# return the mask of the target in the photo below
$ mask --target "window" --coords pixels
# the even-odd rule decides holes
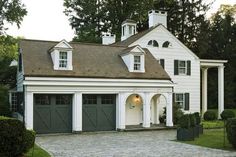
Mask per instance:
[[[163,48],[167,48],[172,46],[170,42],[169,41],[165,41],[162,46]]]
[[[164,59],[160,59],[159,62],[159,63],[163,68],[164,70],[165,68],[165,60]]]
[[[50,99],[49,95],[36,95],[35,97],[35,101],[36,105],[50,105]]]
[[[83,95],[83,104],[97,104],[97,96],[95,95]]]
[[[190,60],[186,61],[182,60],[174,60],[174,75],[191,75],[191,62]]]
[[[62,68],[67,68],[68,59],[67,56],[67,52],[60,52],[59,57],[59,67]]]
[[[182,106],[180,107],[184,108],[184,103],[185,105],[184,98],[184,94],[182,93],[176,93],[175,96],[175,102],[176,104]]]
[[[159,47],[159,45],[157,41],[155,40],[150,40],[148,43],[149,46],[158,47]]]
[[[67,105],[71,104],[71,96],[69,95],[57,95],[56,98],[56,105]]]
[[[190,94],[188,93],[176,93],[174,94],[173,95],[175,104],[179,105],[180,106],[185,110],[189,110],[189,99],[190,101],[189,97],[190,99]]]
[[[134,56],[134,70],[141,70],[141,57],[139,56]]]
[[[114,104],[114,100],[115,100],[113,95],[102,95],[101,98],[101,103],[104,104]]]
[[[178,65],[179,64],[178,68],[179,66],[179,74],[186,74],[187,70],[187,68],[186,64],[187,66],[186,61],[179,61]]]
[[[12,112],[16,112],[17,110],[17,93],[13,93],[15,92],[11,93],[11,110]]]

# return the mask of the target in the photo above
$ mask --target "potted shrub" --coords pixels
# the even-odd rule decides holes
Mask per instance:
[[[196,119],[196,126],[198,130],[199,135],[200,134],[203,134],[203,125],[201,123],[201,118],[199,112],[195,112],[194,115]]]
[[[207,111],[206,111],[203,116],[204,120],[209,121],[213,121],[217,119],[217,117],[214,111],[209,111],[211,110]]]
[[[182,141],[187,141],[194,140],[194,133],[193,128],[190,127],[190,118],[188,114],[184,114],[186,115],[181,116],[178,122],[177,135],[177,140]]]

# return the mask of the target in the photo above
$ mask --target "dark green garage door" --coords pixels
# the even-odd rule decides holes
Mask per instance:
[[[92,95],[86,94],[88,95],[83,95],[83,117],[82,126],[83,131],[98,131],[115,130],[116,122],[116,102],[115,104],[116,99],[115,95]]]
[[[58,95],[46,94],[35,94],[34,97],[34,130],[38,133],[60,133],[71,132],[72,130],[72,95],[56,94]]]

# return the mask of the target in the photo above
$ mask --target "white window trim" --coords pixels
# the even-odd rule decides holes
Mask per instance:
[[[142,67],[141,62],[141,56],[139,55],[134,55],[134,63],[133,68],[134,66],[134,72],[140,72],[141,70],[141,65]],[[135,57],[139,57],[139,62],[135,62]],[[135,69],[135,65],[139,65],[139,69]]]
[[[187,66],[187,61],[183,60],[178,60],[178,67],[179,75],[187,75],[187,69],[188,71]],[[181,68],[180,63],[181,62],[185,62],[185,67],[182,66]],[[185,69],[185,73],[180,73],[180,69]]]
[[[182,102],[183,102],[183,106],[180,107],[183,109],[185,108],[185,93],[175,93],[175,103]],[[183,95],[183,101],[177,101],[177,95],[179,94]]]
[[[59,60],[58,65],[59,63],[58,67],[59,65],[59,69],[63,69],[64,70],[68,69],[68,52],[66,51],[59,51]],[[60,61],[66,61],[66,67],[60,67]],[[62,59],[60,58],[61,54],[62,53],[66,53],[66,59]]]

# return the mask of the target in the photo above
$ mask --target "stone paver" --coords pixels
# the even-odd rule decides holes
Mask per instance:
[[[36,141],[37,143],[56,157],[236,157],[236,152],[225,151],[190,145],[177,142],[173,141],[176,135],[176,130],[171,130],[167,131],[158,131],[136,132],[123,132],[89,133],[66,135],[54,135],[56,136],[49,135],[45,136],[37,137]]]

